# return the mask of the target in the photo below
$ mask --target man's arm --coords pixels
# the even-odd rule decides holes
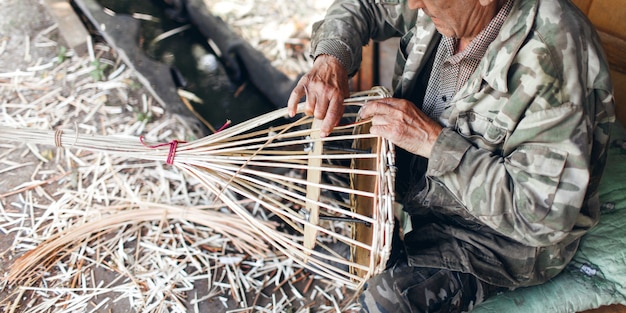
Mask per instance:
[[[597,180],[603,167],[608,137],[599,134],[610,127],[611,119],[592,115],[585,107],[596,108],[598,113],[605,113],[604,108],[611,107],[612,98],[609,91],[597,91],[589,97],[590,104],[579,104],[565,103],[540,110],[529,110],[507,139],[502,155],[481,148],[469,142],[467,138],[451,129],[444,129],[433,148],[426,175],[430,178],[431,183],[439,186],[429,186],[431,190],[444,188],[464,205],[468,213],[495,230],[507,236],[530,246],[549,246],[570,236],[578,237],[597,223]],[[548,94],[537,94],[536,101],[559,98],[548,90]]]

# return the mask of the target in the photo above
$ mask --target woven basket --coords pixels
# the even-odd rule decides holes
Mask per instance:
[[[394,146],[385,139],[369,134],[369,121],[359,121],[357,111],[367,101],[390,96],[384,88],[376,88],[366,92],[356,93],[345,101],[346,111],[341,125],[335,128],[329,136],[320,139],[318,122],[309,116],[302,116],[295,122],[286,120],[287,108],[274,111],[192,142],[173,141],[165,144],[146,144],[142,138],[130,137],[83,135],[70,130],[55,130],[17,129],[0,126],[0,140],[15,141],[108,153],[130,158],[165,162],[180,169],[199,180],[213,196],[235,213],[277,250],[289,256],[303,267],[325,277],[339,282],[357,291],[361,290],[366,280],[384,269],[390,253],[393,228],[394,176]],[[11,273],[11,278],[18,280],[36,267],[38,254],[30,253],[15,263],[28,262],[34,266],[19,266],[19,271]],[[254,207],[242,205],[241,199],[253,199]],[[268,226],[267,217],[279,225]],[[301,103],[299,113],[305,107]]]

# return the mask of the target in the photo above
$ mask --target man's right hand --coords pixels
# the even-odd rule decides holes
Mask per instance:
[[[311,70],[301,78],[292,92],[288,101],[288,112],[291,117],[295,116],[299,100],[304,96],[306,96],[305,114],[314,116],[315,118],[323,120],[321,127],[321,136],[326,137],[336,125],[337,126],[344,113],[344,99],[348,97],[350,93],[349,88],[349,81],[346,68],[335,57],[328,55],[319,55],[316,59]]]

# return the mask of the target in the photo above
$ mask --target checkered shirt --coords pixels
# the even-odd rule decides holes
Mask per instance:
[[[441,40],[436,53],[433,67],[424,99],[422,110],[430,117],[447,126],[447,121],[440,119],[441,113],[451,106],[451,101],[455,95],[468,80],[471,75],[475,72],[488,47],[496,38],[513,5],[514,0],[508,0],[488,25],[488,26],[479,33],[461,53],[454,54],[455,48],[459,43],[459,39],[442,36]]]

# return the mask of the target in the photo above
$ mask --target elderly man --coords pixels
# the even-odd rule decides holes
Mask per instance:
[[[348,79],[359,68],[361,49],[370,39],[379,40],[401,35],[394,83],[395,97],[371,102],[361,108],[360,117],[372,120],[371,132],[387,138],[414,157],[400,166],[398,185],[405,210],[411,217],[412,225],[403,228],[403,255],[383,273],[371,279],[361,298],[364,309],[371,312],[465,312],[499,290],[543,283],[558,274],[574,255],[580,239],[599,219],[598,182],[604,167],[610,126],[614,119],[612,89],[607,66],[597,35],[583,14],[568,0],[335,0],[325,19],[314,26],[313,41],[314,65],[293,90],[288,106],[293,116],[299,98],[306,96],[306,112],[322,120],[322,136],[337,125],[343,113],[343,99],[349,94]]]

